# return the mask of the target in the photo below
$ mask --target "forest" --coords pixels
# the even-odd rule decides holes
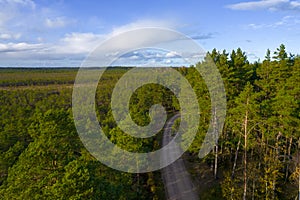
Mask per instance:
[[[285,45],[281,44],[276,50],[266,50],[265,59],[250,63],[246,53],[239,48],[230,52],[215,49],[207,53],[207,58],[193,66],[174,68],[186,78],[196,93],[201,111],[200,123],[197,134],[191,146],[183,156],[186,166],[198,190],[200,199],[226,199],[230,200],[241,199],[299,199],[300,174],[300,56],[287,51]],[[106,166],[95,159],[86,149],[80,140],[74,124],[72,112],[72,89],[78,68],[45,69],[41,68],[0,68],[0,199],[147,199],[166,199],[165,190],[160,171],[136,174],[117,171]],[[110,104],[112,92],[119,79],[131,68],[125,67],[113,67],[107,69],[99,82],[96,95],[96,112],[99,122],[108,138],[114,143],[122,148],[137,152],[147,152],[161,148],[162,130],[153,137],[142,139],[131,137],[120,129],[113,118]],[[205,65],[208,58],[213,60],[221,74],[225,87],[227,103],[227,108],[225,124],[218,141],[211,152],[200,160],[198,154],[207,131],[211,116],[211,105],[209,92],[203,79],[195,67]],[[168,89],[156,84],[147,84],[136,90],[130,100],[130,111],[133,119],[139,126],[150,123],[149,110],[152,105],[161,102],[170,117],[181,110],[175,95]]]

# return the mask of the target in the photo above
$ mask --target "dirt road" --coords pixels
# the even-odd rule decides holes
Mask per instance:
[[[165,186],[166,196],[168,200],[198,200],[199,198],[195,187],[192,182],[190,175],[187,171],[183,162],[182,158],[180,158],[170,165],[162,169],[162,173],[163,181]],[[164,129],[164,132],[162,144],[164,147],[172,138],[172,126],[175,120],[181,116],[177,114],[170,119],[168,121]],[[170,157],[174,156],[174,151],[178,151],[178,149],[170,149],[162,155],[162,159],[170,158]]]

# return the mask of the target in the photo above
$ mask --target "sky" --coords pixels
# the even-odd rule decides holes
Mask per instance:
[[[233,0],[191,0],[183,1],[175,0],[145,1],[130,0],[126,1],[106,0],[99,1],[65,0],[0,0],[0,67],[78,67],[91,52],[104,41],[116,35],[133,29],[147,27],[160,27],[175,30],[192,38],[206,51],[210,51],[215,48],[221,51],[225,49],[229,52],[239,47],[246,52],[248,58],[252,62],[263,59],[268,48],[272,51],[276,50],[282,43],[286,45],[287,51],[296,54],[300,54],[300,0],[257,0],[253,1]],[[141,63],[145,60],[146,55],[153,53],[145,50],[142,54],[134,52],[135,60]],[[160,56],[170,57],[170,52],[160,52]],[[171,65],[170,58],[164,62]]]

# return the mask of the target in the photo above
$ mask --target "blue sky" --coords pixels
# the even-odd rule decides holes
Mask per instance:
[[[259,0],[253,1],[231,0],[224,1],[218,0],[195,0],[179,1],[171,0],[151,1],[138,1],[134,0],[122,1],[113,0],[109,1],[55,0],[0,0],[0,67],[52,67],[79,66],[83,59],[100,43],[111,36],[134,28],[145,27],[162,27],[174,29],[196,40],[205,50],[210,51],[214,48],[230,51],[239,47],[246,52],[251,61],[263,59],[267,48],[274,50],[282,43],[286,45],[287,51],[296,54],[300,53],[300,0]]]

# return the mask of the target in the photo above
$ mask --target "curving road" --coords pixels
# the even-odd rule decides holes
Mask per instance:
[[[193,184],[190,175],[186,169],[182,158],[180,158],[170,165],[162,169],[162,176],[166,192],[166,196],[168,200],[198,200],[199,198],[197,193],[196,188]],[[169,143],[170,140],[172,140],[171,130],[175,120],[181,116],[177,114],[168,120],[164,129],[162,144],[164,146]],[[171,158],[173,154],[176,149],[170,149],[162,155],[162,159]]]

